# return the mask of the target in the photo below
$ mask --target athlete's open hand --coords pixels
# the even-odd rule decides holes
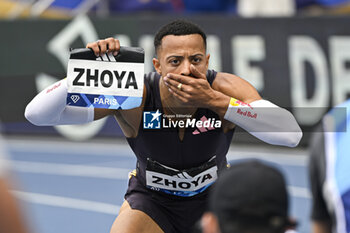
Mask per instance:
[[[95,42],[89,43],[86,46],[86,48],[91,48],[95,54],[96,56],[100,56],[106,53],[113,53],[113,54],[115,57],[118,53],[120,49],[120,43],[118,39],[115,39],[111,37],[110,37],[103,40],[99,40]]]
[[[213,99],[215,95],[215,90],[213,90],[207,80],[206,75],[197,70],[195,66],[191,64],[190,69],[192,76],[188,76],[170,73],[167,74],[164,78],[165,85],[167,85],[171,93],[177,98],[184,103],[184,105],[199,107],[209,107],[210,103]]]

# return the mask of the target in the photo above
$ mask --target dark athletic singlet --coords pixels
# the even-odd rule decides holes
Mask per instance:
[[[179,138],[178,128],[143,129],[143,117],[141,121],[138,134],[136,138],[127,138],[128,143],[137,157],[138,162],[137,167],[137,177],[141,182],[145,183],[145,171],[147,163],[147,158],[149,158],[171,168],[182,169],[188,169],[199,166],[209,160],[216,155],[216,163],[219,170],[227,165],[226,155],[230,145],[234,129],[224,134],[222,128],[215,128],[211,127],[203,129],[193,128],[186,128],[182,142]],[[147,96],[145,104],[144,111],[155,111],[159,110],[160,113],[164,113],[160,97],[159,84],[160,75],[154,72],[145,75],[145,85],[147,92]],[[214,112],[208,109],[198,108],[194,115],[195,120],[204,119],[220,120],[220,117]],[[207,75],[208,82],[212,85],[217,73],[212,70],[208,70]]]

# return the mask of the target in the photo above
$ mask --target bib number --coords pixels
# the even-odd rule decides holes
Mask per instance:
[[[202,192],[212,185],[217,178],[217,173],[218,169],[215,163],[214,157],[205,164],[197,168],[193,168],[188,170],[179,170],[167,167],[154,161],[149,161],[146,171],[146,183],[147,187],[153,190],[157,191],[161,191],[169,194],[186,197],[193,196]],[[153,162],[152,166],[148,165]]]

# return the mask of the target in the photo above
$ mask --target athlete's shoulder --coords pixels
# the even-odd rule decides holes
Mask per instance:
[[[160,74],[156,72],[148,72],[150,73],[145,73],[144,76],[145,82],[146,80],[148,81],[152,80],[156,78],[158,79],[160,78]]]
[[[250,84],[249,82],[238,76],[230,73],[221,72],[217,72],[217,74],[212,86],[213,89],[240,100],[248,103],[261,98],[255,87]]]
[[[241,88],[248,89],[255,89],[251,84],[242,78],[241,78],[236,75],[229,73],[221,72],[217,72],[213,85],[213,87],[218,89],[218,90],[230,88],[230,89],[234,88],[235,89],[243,89]]]
[[[158,82],[160,78],[161,77],[159,73],[155,72],[148,72],[150,73],[145,73],[144,76],[145,89],[148,90],[151,88],[152,90],[153,88],[156,84],[156,82]]]

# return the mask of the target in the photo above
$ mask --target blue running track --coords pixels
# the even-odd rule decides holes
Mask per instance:
[[[131,150],[124,139],[117,139],[112,142],[95,141],[80,143],[61,140],[35,140],[11,138],[7,140],[8,149],[12,166],[11,169],[17,182],[13,190],[14,195],[19,199],[32,233],[109,233],[110,227],[114,220],[123,201],[123,196],[127,186],[128,172],[134,169],[136,161]],[[299,149],[287,149],[269,146],[265,147],[256,147],[232,144],[227,158],[231,161],[253,157],[263,159],[273,163],[280,168],[286,176],[291,201],[290,206],[291,210],[290,214],[299,221],[298,231],[302,233],[308,233],[310,229],[309,219],[310,203],[309,185],[307,178],[307,151]]]

